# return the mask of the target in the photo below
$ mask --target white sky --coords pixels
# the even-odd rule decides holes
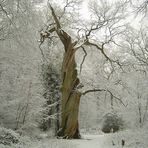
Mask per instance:
[[[89,14],[88,5],[88,1],[90,0],[84,0],[84,2],[83,2],[81,11],[82,17],[86,18],[84,19],[89,19]]]

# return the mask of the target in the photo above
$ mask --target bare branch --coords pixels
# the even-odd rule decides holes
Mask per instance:
[[[148,66],[148,45],[147,43],[148,39],[148,35],[146,31],[146,29],[140,29],[139,31],[132,28],[130,30],[126,36],[125,48],[126,48],[131,51],[132,58],[133,56],[137,62],[134,64],[140,65],[140,70],[142,67],[143,65],[143,69],[145,66]]]
[[[137,5],[135,6],[132,2],[132,4],[135,9],[135,11],[138,15],[140,13],[144,14],[144,16],[147,14],[148,10],[148,0],[145,0],[139,4],[138,3],[138,7]]]
[[[61,19],[64,15],[65,14],[67,9],[70,8],[74,9],[75,6],[80,4],[81,2],[81,0],[66,0],[65,7],[64,5],[63,11],[59,17],[57,18]]]
[[[16,29],[16,26],[15,26],[13,21],[12,20],[9,15],[11,14],[8,14],[8,13],[5,9],[1,3],[0,2],[0,7],[2,11],[3,11],[5,15],[8,19],[10,21],[10,25],[11,23]]]
[[[126,106],[122,100],[113,94],[110,90],[106,89],[91,89],[89,90],[88,90],[82,93],[82,95],[85,95],[92,92],[108,92],[111,96],[113,98],[117,100],[123,105],[126,107]]]
[[[40,38],[39,43],[40,41],[39,48],[42,56],[44,61],[45,59],[46,63],[47,61],[45,57],[44,53],[41,47],[45,40],[48,39],[53,40],[51,39],[55,36],[50,36],[51,33],[55,31],[55,27],[52,28],[44,32],[42,30],[40,33]]]
[[[84,47],[82,45],[81,47],[84,53],[83,59],[80,65],[80,75],[81,73],[83,64],[87,55],[87,53]]]
[[[85,44],[85,45],[90,46],[90,45],[95,47],[96,48],[101,51],[101,52],[107,60],[111,61],[111,60],[106,54],[104,51],[104,49],[96,44],[89,41],[88,40]]]

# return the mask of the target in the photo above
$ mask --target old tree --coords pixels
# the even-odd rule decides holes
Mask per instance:
[[[90,92],[101,91],[107,91],[112,97],[116,97],[108,90],[102,89],[100,88],[88,90],[81,92],[79,88],[80,88],[80,80],[78,77],[78,72],[75,57],[77,50],[82,49],[85,55],[84,54],[83,60],[80,66],[80,71],[82,70],[82,66],[87,55],[87,51],[86,50],[88,47],[93,49],[93,48],[97,49],[99,53],[103,55],[106,60],[111,66],[115,65],[120,67],[121,65],[118,60],[113,58],[108,55],[106,49],[105,50],[106,45],[111,44],[116,44],[115,40],[121,33],[125,31],[125,25],[123,22],[124,17],[124,13],[126,6],[127,2],[116,2],[112,4],[108,4],[103,1],[91,3],[90,8],[90,13],[92,13],[92,20],[91,20],[85,24],[77,23],[77,27],[74,22],[71,26],[73,25],[71,32],[77,36],[75,41],[69,33],[63,28],[62,17],[65,17],[68,12],[70,18],[76,13],[71,14],[68,10],[72,10],[73,13],[76,4],[78,3],[75,1],[71,1],[67,0],[65,4],[64,8],[59,17],[56,10],[52,4],[48,3],[51,13],[52,21],[45,31],[41,33],[41,44],[43,43],[45,38],[51,39],[52,34],[61,41],[64,47],[64,53],[62,66],[61,71],[62,82],[61,87],[61,97],[62,95],[61,102],[61,124],[60,129],[57,136],[64,138],[80,138],[78,118],[79,108],[80,99],[82,95],[85,95]],[[99,35],[101,31],[103,35]],[[81,23],[84,18],[82,17]],[[90,15],[89,13],[85,15]]]

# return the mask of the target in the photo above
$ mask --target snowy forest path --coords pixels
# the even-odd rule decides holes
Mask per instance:
[[[147,130],[137,129],[135,130],[130,130],[132,131],[127,130],[118,132],[116,133],[104,134],[104,133],[84,135],[82,133],[82,139],[59,139],[48,137],[45,133],[44,137],[42,134],[42,138],[37,141],[33,141],[27,145],[25,145],[22,147],[20,147],[20,145],[10,148],[148,148],[148,144],[147,140],[148,138],[148,134]],[[124,140],[124,145],[123,143]],[[0,147],[1,148],[1,145]]]
[[[49,139],[51,140],[46,139],[39,141],[37,145],[37,143],[35,143],[30,147],[33,148],[123,148],[118,145],[120,144],[117,144],[117,139],[116,141],[114,140],[112,140],[112,134],[101,134],[99,135],[82,135],[82,139],[74,139],[70,140],[58,139]],[[115,141],[116,145],[113,145],[113,141]]]
[[[83,139],[81,140],[73,141],[73,143],[76,143],[76,148],[114,148],[112,147],[116,148],[114,144],[113,146],[113,142],[111,137],[110,139],[110,134],[107,135],[103,134],[101,135],[88,135],[82,136]],[[118,144],[118,148],[120,148],[119,146]]]

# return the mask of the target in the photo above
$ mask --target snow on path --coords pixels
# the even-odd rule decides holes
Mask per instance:
[[[133,131],[127,131],[111,134],[104,134],[102,133],[98,135],[82,135],[82,139],[79,139],[75,140],[75,139],[70,140],[62,139],[57,139],[55,138],[51,139],[48,137],[41,139],[37,141],[28,142],[27,145],[20,145],[12,147],[10,148],[148,148],[148,132],[147,130],[143,131],[139,130],[135,130]],[[122,140],[126,141],[124,146],[122,146]],[[3,148],[1,145],[0,148]]]
[[[78,140],[74,141],[73,139],[72,143],[76,145],[76,148],[116,148],[116,145],[113,145],[113,142],[111,137],[110,139],[110,134],[108,135],[102,134],[104,135],[86,135],[82,137],[84,139],[80,140]],[[117,146],[119,148],[120,148],[118,144]],[[120,147],[122,148],[122,146]]]
[[[28,147],[31,148],[122,148],[122,146],[121,145],[117,143],[117,140],[113,140],[112,139],[112,135],[110,134],[104,134],[100,135],[86,135],[82,136],[82,139],[74,140],[76,139],[71,140],[57,139],[46,139],[42,140],[37,143],[32,143],[34,144]],[[112,141],[114,141],[115,145],[113,145]],[[126,148],[125,146],[124,148]]]

